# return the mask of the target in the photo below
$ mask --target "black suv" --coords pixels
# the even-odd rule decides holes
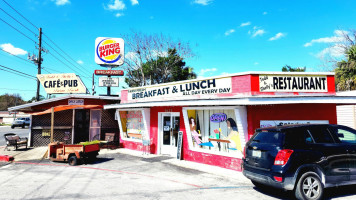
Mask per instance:
[[[243,174],[252,181],[255,186],[259,187],[267,185],[286,190],[294,190],[297,199],[321,199],[323,194],[324,188],[350,184],[356,184],[356,130],[350,128],[345,126],[337,125],[322,124],[314,125],[309,124],[307,125],[295,125],[264,128],[256,129],[255,133],[245,146],[243,162]]]

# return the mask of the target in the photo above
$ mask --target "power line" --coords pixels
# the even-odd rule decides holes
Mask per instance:
[[[14,8],[8,3],[4,0],[2,1],[5,3],[11,8],[18,14],[33,26],[37,29],[39,29],[37,27],[26,18]]]
[[[50,52],[48,53],[51,55],[60,62],[75,72],[79,75],[81,73],[79,73],[65,63],[57,57],[55,56]],[[83,77],[85,77],[84,75]]]
[[[43,42],[45,43],[59,55],[65,60],[69,63],[74,67],[86,75],[88,75],[87,72],[83,71],[85,70],[82,66],[78,65],[79,67],[76,66],[68,60],[61,54],[57,51],[49,44],[45,41]],[[38,29],[37,26],[36,26],[25,17],[18,11],[14,8],[8,3],[4,0],[2,1],[5,3],[11,8],[18,14],[34,27],[37,29]],[[52,40],[45,34],[44,34],[47,39],[51,42],[62,52],[76,64],[77,64],[75,60],[72,58],[64,51]],[[24,35],[21,31],[18,30],[14,27],[7,23],[10,26],[16,30]],[[12,18],[25,27],[25,26],[18,21],[12,17]],[[68,67],[74,71],[75,71],[74,69],[65,64]],[[57,58],[56,59],[60,61],[64,64],[64,62],[63,62]],[[37,44],[34,40],[30,39],[33,41]],[[5,23],[6,23],[5,21],[1,19]],[[50,55],[54,56],[53,54]],[[3,11],[6,13],[4,10]],[[11,17],[9,14],[8,15]],[[26,28],[29,30],[27,27]],[[32,32],[31,29],[30,31]],[[33,33],[36,35],[34,32]],[[76,73],[78,73],[77,71]],[[84,69],[81,69],[82,68]]]
[[[42,34],[51,42],[62,52],[70,59],[76,64],[80,67],[84,69],[85,71],[85,68],[84,68],[77,63],[73,58],[64,51],[52,40],[44,33]],[[49,43],[44,42],[47,44]]]
[[[29,31],[33,33],[36,37],[37,35],[37,34],[24,25],[12,16],[4,10],[1,8],[0,9],[10,17],[21,25]]]
[[[43,42],[46,44],[60,56],[70,64],[74,67],[82,72],[86,75],[88,75],[87,72],[86,72],[73,64],[67,59],[64,57],[66,56],[64,56],[56,50],[49,44],[45,41]],[[52,56],[54,55],[50,53]],[[72,67],[71,69],[73,70]]]
[[[24,91],[37,91],[35,90],[24,90],[20,89],[8,88],[0,88],[0,89],[11,90]]]
[[[8,70],[11,70],[16,72],[30,77],[33,78],[37,79],[37,77],[31,75],[26,73],[21,72],[11,68],[1,65],[0,66],[1,67],[2,67]]]
[[[15,56],[15,57],[27,62],[33,64],[32,62],[26,59],[20,57],[9,52],[2,49],[0,49],[1,50],[13,56]],[[37,67],[30,65],[35,68]]]
[[[60,73],[65,73],[60,71],[59,71],[52,68],[50,68],[46,66],[47,67],[43,67],[41,68],[48,72],[48,70],[52,70],[52,71]],[[49,73],[50,73],[50,72],[49,71]]]
[[[7,25],[11,27],[27,38],[37,44],[38,43],[25,34],[11,25],[5,21],[1,18],[0,19],[0,20],[7,24]]]
[[[18,74],[9,70],[3,69],[0,68],[0,70],[8,72],[16,75],[21,76],[25,78],[27,78],[33,80],[35,79],[19,74]]]

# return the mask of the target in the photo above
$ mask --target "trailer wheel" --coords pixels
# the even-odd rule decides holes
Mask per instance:
[[[73,166],[77,165],[78,161],[77,157],[74,155],[73,155],[69,157],[68,162],[69,165]]]

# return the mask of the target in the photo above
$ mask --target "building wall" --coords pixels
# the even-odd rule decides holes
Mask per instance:
[[[247,111],[248,131],[249,139],[253,134],[255,129],[260,127],[260,121],[263,120],[327,120],[332,124],[337,124],[336,111],[336,105],[332,104],[290,104],[288,105],[273,105],[251,106],[247,106]],[[180,131],[183,131],[183,138],[182,159],[195,162],[212,165],[234,170],[241,171],[241,165],[242,161],[240,158],[218,155],[211,153],[205,153],[192,150],[189,149],[187,132],[186,131],[183,118],[182,107],[153,107],[150,111],[150,141],[151,139],[150,153],[154,154],[158,154],[158,117],[159,112],[180,112]],[[142,142],[126,141],[122,141],[123,147],[134,150],[142,151]]]
[[[329,120],[329,124],[337,124],[336,105],[334,104],[286,104],[284,105],[267,105],[249,106],[247,107],[248,129],[249,138],[252,136],[255,130],[260,127],[260,121],[263,120]]]
[[[350,127],[355,129],[356,127],[356,114],[355,116],[356,110],[355,105],[345,105],[343,106],[337,106],[337,123],[342,125]]]
[[[182,110],[183,107],[153,107],[150,111],[150,138],[151,142],[150,149],[150,153],[154,154],[158,154],[158,120],[159,112],[180,112],[180,131],[183,131],[183,138],[182,159],[184,160],[207,164],[235,170],[241,171],[241,159],[226,156],[216,155],[208,153],[204,153],[193,151],[189,149],[187,134],[184,123],[183,115]],[[121,141],[122,147],[130,149],[140,151],[142,151],[142,143],[138,142],[129,141]]]

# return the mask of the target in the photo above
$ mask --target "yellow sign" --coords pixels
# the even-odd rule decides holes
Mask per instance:
[[[51,94],[55,94],[76,93],[87,93],[87,90],[80,78],[73,73],[68,73],[64,74],[41,74],[37,75],[37,77],[40,81],[46,92],[46,93]]]
[[[51,130],[49,129],[43,129],[42,132],[42,136],[44,137],[48,136],[48,138],[51,134]]]

